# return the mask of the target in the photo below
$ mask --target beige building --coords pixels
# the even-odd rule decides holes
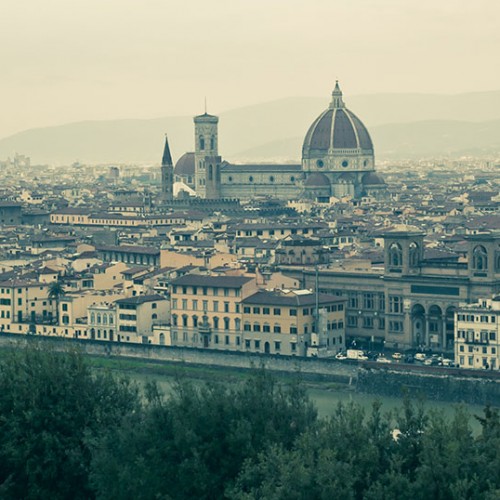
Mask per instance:
[[[0,283],[0,327],[7,331],[17,330],[21,331],[23,329],[10,324],[14,323],[23,324],[31,324],[50,321],[55,315],[55,301],[49,298],[49,284],[37,281],[19,280],[14,280]]]
[[[143,296],[138,296],[121,299],[115,302],[117,309],[117,340],[123,342],[143,343],[146,344],[152,343],[153,335],[153,326],[163,323],[167,323],[168,319],[168,300],[164,297],[160,295],[147,295]]]
[[[172,345],[179,345],[229,350],[241,350],[242,332],[241,322],[242,318],[241,303],[242,299],[254,293],[257,289],[255,277],[241,276],[223,276],[188,274],[173,281],[171,285],[171,337]]]
[[[490,300],[482,300],[478,303],[459,308],[455,314],[455,362],[462,368],[499,370],[500,364],[500,295]]]
[[[330,357],[345,348],[345,299],[325,294],[316,294],[310,290],[261,290],[242,301],[243,347],[245,351],[274,354]]]

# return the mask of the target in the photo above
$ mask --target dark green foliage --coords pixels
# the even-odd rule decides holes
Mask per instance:
[[[91,494],[88,482],[88,473],[91,456],[91,441],[120,420],[122,414],[131,412],[137,405],[137,394],[124,381],[117,381],[109,376],[93,374],[81,356],[75,352],[61,354],[30,347],[22,351],[9,353],[0,364],[0,498],[32,498],[69,499],[88,498]]]
[[[258,372],[245,383],[231,386],[216,384],[197,386],[183,382],[179,383],[170,397],[166,401],[153,390],[149,390],[149,408],[140,421],[134,418],[127,421],[124,427],[111,433],[95,458],[93,479],[100,498],[177,498],[217,499],[224,497],[224,491],[238,475],[244,461],[248,459],[256,459],[259,453],[276,443],[290,450],[297,438],[316,423],[316,413],[302,388],[295,386],[285,390],[264,372]],[[117,467],[116,457],[121,457]]]
[[[194,384],[180,380],[169,395],[162,395],[155,384],[147,384],[141,399],[133,386],[108,374],[95,374],[77,352],[56,353],[28,347],[25,351],[10,354],[0,361],[0,498],[57,499],[194,499],[347,500],[412,500],[449,499],[492,500],[500,498],[500,416],[498,411],[488,407],[480,418],[481,431],[475,435],[471,430],[470,417],[461,407],[456,410],[454,418],[447,419],[440,413],[427,411],[422,404],[406,400],[399,411],[385,414],[377,402],[368,413],[355,404],[339,404],[331,417],[319,420],[301,384],[284,387],[264,371],[255,371],[245,382],[229,384]]]

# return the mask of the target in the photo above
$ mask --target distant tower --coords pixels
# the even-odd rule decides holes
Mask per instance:
[[[173,165],[167,136],[165,136],[165,143],[162,160],[161,169],[161,197],[162,201],[173,201]]]
[[[197,194],[200,198],[217,199],[220,197],[220,172],[221,158],[218,154],[218,117],[208,114],[205,110],[205,114],[194,117],[195,131],[195,189]]]

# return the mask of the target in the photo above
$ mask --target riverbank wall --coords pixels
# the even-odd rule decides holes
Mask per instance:
[[[494,372],[459,370],[457,369],[393,364],[387,365],[371,362],[359,363],[332,359],[302,358],[289,356],[267,355],[152,345],[115,343],[84,340],[73,340],[11,334],[0,334],[0,347],[9,347],[14,348],[32,343],[38,343],[57,350],[77,349],[87,355],[96,356],[143,360],[156,363],[169,363],[181,366],[208,366],[236,370],[247,370],[261,367],[277,373],[298,374],[305,380],[324,381],[349,385],[359,392],[378,395],[398,397],[409,396],[441,401],[460,402],[471,404],[500,406],[500,372]]]

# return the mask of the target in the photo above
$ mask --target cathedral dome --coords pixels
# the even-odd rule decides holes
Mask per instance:
[[[195,172],[195,156],[194,152],[187,152],[179,158],[175,165],[174,171],[175,175],[182,176],[194,176]]]
[[[332,100],[329,108],[322,113],[313,123],[306,134],[303,146],[303,158],[319,157],[328,154],[334,154],[337,152],[342,155],[352,153],[373,154],[373,145],[369,134],[366,128],[356,115],[346,108],[342,98],[342,93],[337,82],[334,90],[332,93]]]

